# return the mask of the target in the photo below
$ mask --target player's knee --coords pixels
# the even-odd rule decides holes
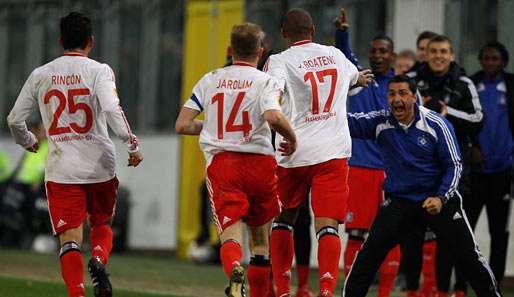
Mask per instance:
[[[59,254],[59,257],[61,257],[65,255],[66,253],[74,251],[81,252],[80,246],[77,242],[73,241],[69,241],[62,244]]]
[[[348,235],[348,239],[350,240],[361,241],[365,241],[365,240],[367,236],[368,232],[366,229],[357,229],[354,228],[346,230],[346,232]]]
[[[328,227],[330,227],[336,230],[338,229],[339,224],[337,220],[330,218],[324,217],[320,217],[315,219],[315,226],[316,232],[320,232],[323,228]]]
[[[250,248],[252,254],[257,255],[262,255],[268,257],[269,255],[269,244],[267,243],[263,243],[257,244],[254,242],[252,246]]]
[[[65,243],[70,242],[74,242],[78,244],[80,246],[82,243],[83,235],[82,224],[81,226],[74,228],[73,228],[66,230],[60,234],[59,235],[59,240],[62,247]]]

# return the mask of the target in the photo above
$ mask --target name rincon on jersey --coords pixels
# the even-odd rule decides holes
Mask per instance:
[[[80,84],[81,82],[81,75],[79,74],[72,74],[70,75],[64,75],[66,76],[60,75],[52,75],[52,85],[67,85],[67,86],[71,85]]]

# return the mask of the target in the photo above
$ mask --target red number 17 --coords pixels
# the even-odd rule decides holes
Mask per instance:
[[[329,112],[330,110],[333,99],[338,76],[337,69],[326,69],[319,71],[315,72],[318,79],[320,83],[325,83],[325,76],[331,76],[331,86],[329,95],[322,112]],[[312,114],[319,114],[319,102],[318,87],[316,79],[313,72],[307,72],[304,76],[304,80],[305,82],[309,81],[311,85],[313,102],[312,100]]]

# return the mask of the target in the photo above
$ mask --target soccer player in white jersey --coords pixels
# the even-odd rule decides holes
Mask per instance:
[[[282,36],[289,40],[290,48],[278,54],[270,56],[264,70],[279,81],[280,88],[283,92],[283,109],[298,137],[298,148],[296,154],[289,156],[277,155],[279,196],[284,208],[280,216],[275,220],[271,237],[271,252],[273,276],[278,296],[289,296],[292,261],[294,252],[292,231],[298,208],[306,202],[310,190],[318,242],[318,255],[321,296],[332,296],[335,288],[338,275],[341,246],[337,225],[344,222],[348,192],[347,179],[348,170],[347,161],[351,154],[351,142],[346,115],[346,101],[349,88],[354,85],[367,85],[372,76],[368,70],[360,74],[355,66],[335,47],[322,45],[312,42],[314,26],[309,13],[301,9],[292,9],[285,15],[282,27]],[[283,140],[278,136],[277,141]]]
[[[256,69],[259,58],[263,51],[261,45],[263,34],[259,26],[249,23],[233,26],[231,34],[231,45],[233,56],[233,64],[208,73],[194,86],[192,96],[185,104],[176,122],[176,129],[179,134],[200,135],[200,144],[207,162],[207,183],[215,220],[222,244],[220,253],[223,269],[230,280],[226,294],[233,297],[244,296],[244,270],[240,263],[242,256],[241,242],[244,223],[249,227],[251,258],[247,273],[251,297],[267,297],[270,268],[269,253],[269,237],[271,222],[280,210],[277,192],[276,162],[272,145],[270,127],[283,137],[278,150],[283,155],[290,156],[296,150],[296,136],[286,118],[280,110],[280,91],[277,82],[267,74]],[[202,112],[206,113],[204,121],[194,119]]]
[[[81,253],[81,245],[83,237],[83,223],[87,216],[91,228],[90,235],[92,254],[88,267],[93,283],[95,297],[112,297],[112,288],[105,269],[112,246],[112,231],[109,224],[113,218],[118,181],[115,175],[115,148],[109,137],[107,125],[128,145],[128,166],[136,166],[143,160],[136,138],[132,133],[119,103],[113,71],[107,64],[101,64],[87,57],[94,44],[91,21],[88,17],[80,13],[72,12],[60,20],[61,37],[60,42],[64,50],[64,55],[34,70],[25,83],[7,120],[12,134],[16,142],[27,150],[33,152],[38,151],[38,143],[34,135],[28,131],[25,121],[35,110],[39,109],[48,138],[48,154],[45,171],[45,178],[49,212],[54,234],[59,237],[61,248],[60,252],[61,272],[70,297],[84,297],[83,270],[83,259]]]

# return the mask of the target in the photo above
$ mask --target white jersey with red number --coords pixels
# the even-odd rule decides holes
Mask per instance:
[[[59,183],[78,184],[103,182],[113,178],[115,174],[115,148],[108,134],[108,124],[119,137],[128,145],[129,151],[137,151],[137,141],[131,130],[120,106],[113,72],[107,64],[102,64],[76,53],[70,53],[60,57],[34,70],[25,83],[8,118],[8,123],[14,138],[17,143],[26,148],[33,146],[36,141],[35,136],[27,130],[25,121],[38,107],[47,134],[49,146],[45,172],[45,180]]]
[[[191,98],[183,106],[206,113],[200,137],[200,145],[205,155],[208,165],[216,153],[226,151],[254,153],[268,155],[274,155],[271,139],[271,132],[269,126],[263,117],[263,113],[268,110],[280,110],[279,98],[280,94],[278,83],[267,74],[258,70],[250,65],[242,63],[235,63],[234,65],[217,69],[207,74],[194,86]]]
[[[341,51],[331,46],[326,46],[308,41],[302,41],[294,44],[288,49],[280,53],[271,56],[265,66],[264,70],[277,80],[283,92],[282,110],[290,120],[298,140],[297,151],[290,156],[282,156],[278,152],[276,156],[280,166],[287,167],[296,167],[317,164],[336,158],[347,158],[351,156],[351,140],[346,115],[346,104],[349,87],[355,84],[358,78],[358,70],[344,55]],[[282,139],[278,134],[276,140],[278,144]]]

